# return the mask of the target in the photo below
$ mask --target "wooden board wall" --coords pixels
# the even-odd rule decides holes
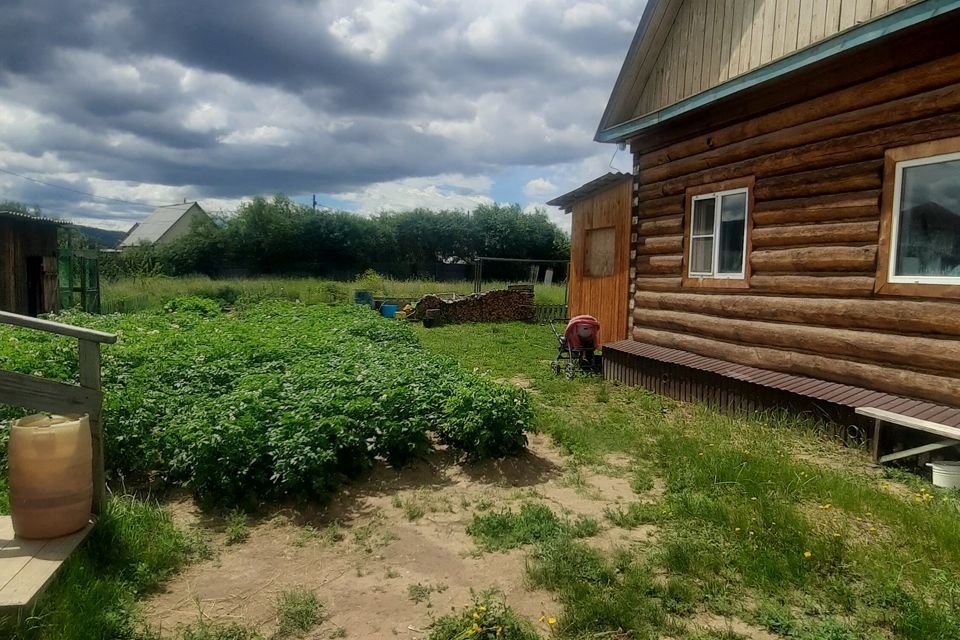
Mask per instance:
[[[908,297],[875,294],[884,158],[887,149],[960,135],[960,55],[952,55],[653,150],[634,144],[636,186],[633,254],[632,337],[637,340],[758,367],[812,376],[960,406],[960,297]],[[693,289],[683,286],[684,193],[689,187],[754,176],[750,286],[745,289]]]
[[[572,209],[571,266],[569,289],[569,313],[571,317],[584,314],[595,316],[601,323],[601,343],[627,338],[631,204],[632,184],[628,179],[599,193],[576,203]],[[599,277],[588,275],[586,267],[586,243],[589,230],[614,228],[615,246],[613,271],[609,276]]]
[[[31,224],[15,220],[0,220],[0,310],[26,315],[28,308],[26,266],[28,257],[48,258],[44,262],[44,271],[52,264],[53,270],[52,288],[50,275],[45,273],[42,309],[41,313],[55,311],[57,300],[56,279],[57,231],[55,226]]]
[[[661,46],[659,55],[645,79],[633,117],[644,115],[706,90],[863,22],[883,15],[918,0],[685,0]]]

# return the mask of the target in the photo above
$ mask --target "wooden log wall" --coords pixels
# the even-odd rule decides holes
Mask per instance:
[[[646,149],[642,138],[631,141],[635,164],[631,316],[633,339],[748,365],[821,378],[960,406],[960,298],[886,296],[875,293],[885,150],[960,135],[960,53],[891,74],[663,147]],[[685,192],[692,187],[754,177],[749,281],[746,289],[684,286]]]

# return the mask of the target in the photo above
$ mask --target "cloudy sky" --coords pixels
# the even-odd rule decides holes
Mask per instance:
[[[234,0],[214,3],[197,0],[6,0],[0,15],[0,197],[40,205],[48,214],[102,227],[124,229],[156,205],[196,199],[210,211],[231,210],[251,195],[285,192],[307,203],[314,192],[321,203],[364,213],[417,206],[467,208],[481,202],[515,202],[532,207],[609,170],[615,147],[592,142],[592,137],[642,11],[644,0],[588,2],[573,0]],[[628,154],[621,152],[612,160],[614,168],[629,170]],[[5,172],[9,172],[72,190],[52,188]]]

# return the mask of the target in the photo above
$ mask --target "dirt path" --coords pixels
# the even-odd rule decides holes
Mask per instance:
[[[349,638],[422,638],[432,619],[470,602],[470,590],[499,589],[517,612],[535,621],[543,614],[556,615],[560,609],[550,593],[525,588],[525,550],[480,555],[464,529],[476,512],[531,500],[543,501],[557,513],[567,511],[596,518],[603,528],[595,543],[607,547],[646,542],[656,533],[648,529],[629,531],[612,528],[603,520],[604,509],[637,500],[627,479],[572,465],[542,436],[532,435],[528,453],[519,458],[480,465],[460,466],[442,451],[408,470],[379,469],[367,480],[344,489],[323,511],[284,511],[252,524],[247,542],[223,547],[223,531],[214,532],[216,557],[190,567],[147,603],[148,620],[166,634],[202,615],[211,621],[249,623],[267,635],[273,630],[276,599],[283,590],[299,587],[315,590],[325,606],[327,621],[309,637],[327,639],[341,627]],[[216,530],[218,522],[207,522],[188,500],[170,505],[180,524]]]

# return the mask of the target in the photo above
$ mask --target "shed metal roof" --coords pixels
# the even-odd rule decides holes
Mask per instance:
[[[2,210],[0,213],[0,219],[14,220],[22,222],[39,224],[42,225],[61,225],[66,223],[62,221],[54,219],[38,216],[32,214],[15,211]]]
[[[142,221],[136,224],[128,233],[120,243],[121,247],[133,246],[145,242],[152,244],[158,241],[185,215],[195,206],[202,210],[196,201],[187,203],[161,206],[156,208]]]
[[[632,179],[632,174],[620,172],[610,172],[583,185],[574,190],[550,200],[546,204],[564,209],[569,214],[572,210],[574,203],[596,194],[624,181]]]

